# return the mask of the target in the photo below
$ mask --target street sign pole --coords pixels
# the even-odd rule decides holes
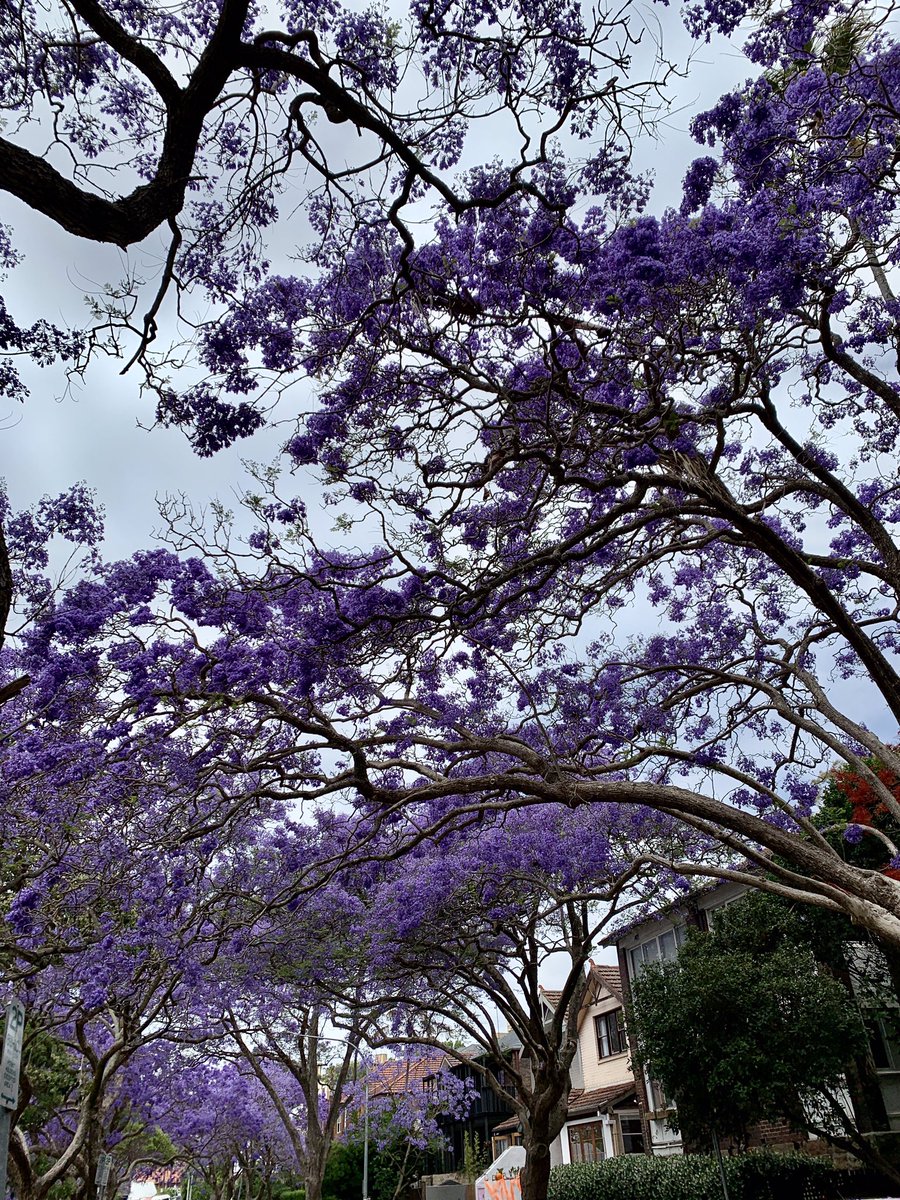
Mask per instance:
[[[112,1157],[106,1153],[101,1153],[98,1158],[95,1177],[97,1200],[104,1200],[110,1172]],[[6,1200],[3,1196],[0,1200]]]
[[[6,1108],[0,1108],[0,1200],[6,1200],[7,1186],[7,1166],[9,1139],[11,1124],[11,1111]]]
[[[14,997],[7,1003],[2,1053],[0,1057],[0,1200],[6,1200],[7,1188],[7,1170],[9,1139],[11,1127],[11,1114],[18,1102],[19,1079],[25,1018],[25,1009],[21,1002]]]

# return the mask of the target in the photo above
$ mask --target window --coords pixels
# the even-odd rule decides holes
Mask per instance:
[[[661,1112],[674,1109],[674,1105],[667,1098],[661,1086],[655,1079],[648,1078],[648,1086],[650,1107],[653,1112]]]
[[[895,1070],[900,1069],[900,1048],[890,1035],[889,1029],[884,1021],[877,1017],[869,1015],[864,1020],[865,1026],[875,1067],[879,1070]]]
[[[683,925],[678,925],[642,943],[630,951],[632,977],[636,978],[641,972],[646,964],[659,961],[668,961],[677,957],[678,949],[684,942],[684,929]]]
[[[571,1162],[598,1162],[604,1160],[605,1154],[601,1120],[569,1126],[569,1136],[570,1158]]]
[[[623,1008],[612,1011],[595,1017],[595,1025],[598,1048],[598,1055],[600,1059],[624,1052],[628,1049],[625,1031]]]
[[[644,1139],[642,1122],[639,1116],[626,1117],[622,1115],[619,1119],[624,1154],[642,1154],[644,1150]]]

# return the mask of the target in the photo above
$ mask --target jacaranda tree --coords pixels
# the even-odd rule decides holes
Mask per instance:
[[[7,695],[2,708],[0,812],[0,998],[15,990],[27,1008],[22,1074],[10,1141],[10,1179],[19,1200],[42,1200],[64,1184],[86,1200],[94,1195],[97,1157],[116,1148],[127,1163],[130,1143],[161,1120],[150,1099],[166,1096],[153,1082],[154,1053],[162,1047],[202,1041],[190,999],[246,918],[232,899],[246,884],[250,848],[261,826],[278,818],[278,805],[243,782],[238,797],[227,774],[205,774],[200,761],[170,739],[162,725],[143,749],[127,740],[127,725],[117,725],[116,713],[123,700],[111,675],[105,677],[95,650],[79,660],[52,652],[39,630],[56,606],[54,576],[49,570],[55,540],[66,539],[85,555],[84,570],[96,569],[100,519],[83,488],[25,512],[6,514],[7,541],[16,589],[12,611],[19,625],[1,653]]]
[[[319,397],[287,446],[293,467],[318,469],[339,509],[340,545],[313,544],[303,500],[264,476],[251,544],[202,559],[159,549],[110,566],[95,561],[75,587],[36,606],[29,627],[3,648],[3,680],[18,688],[2,711],[12,767],[3,802],[30,810],[111,798],[124,841],[143,832],[200,863],[164,883],[193,917],[192,883],[227,871],[232,917],[248,921],[271,823],[315,809],[316,855],[301,840],[260,908],[288,910],[349,866],[364,874],[417,847],[531,804],[655,811],[675,824],[673,843],[633,846],[632,864],[662,867],[672,880],[709,872],[834,910],[900,946],[900,899],[890,835],[874,864],[846,858],[812,818],[823,765],[852,771],[895,818],[900,709],[897,433],[896,169],[900,51],[877,12],[838,9],[825,0],[791,0],[762,16],[747,46],[758,74],[693,124],[711,151],[688,170],[681,209],[656,215],[602,116],[624,94],[607,73],[610,26],[573,8],[416,6],[407,51],[425,70],[425,98],[397,74],[407,28],[321,6],[263,27],[238,2],[202,9],[104,8],[79,0],[67,7],[4,13],[10,122],[0,149],[2,184],[75,234],[128,245],[165,226],[166,259],[134,346],[160,392],[159,419],[184,425],[201,453],[257,428],[273,390],[310,377]],[[200,282],[225,315],[197,333],[204,383],[183,388],[157,374],[151,346],[166,288]],[[319,242],[311,277],[269,274],[260,237],[300,161],[324,178],[324,192],[307,204]],[[479,165],[448,184],[468,122],[496,108],[519,129],[515,163]],[[33,356],[89,353],[105,324],[116,343],[133,288],[113,288],[93,337],[66,343],[50,328],[4,325],[6,342]],[[308,117],[315,109],[352,135],[361,160],[348,166]],[[127,160],[135,186],[110,199],[92,186],[92,172]],[[689,14],[698,31],[752,17],[740,2]],[[26,143],[46,105],[56,111],[53,153],[39,158]],[[562,128],[602,143],[576,163],[548,131]],[[100,884],[36,872],[37,911],[60,888]],[[126,923],[134,909],[126,877],[109,902]],[[77,858],[87,844],[80,819],[62,828]],[[228,909],[200,937],[228,937]],[[425,199],[428,216],[414,238],[410,226]]]
[[[148,350],[156,339],[167,293],[198,291],[222,305],[269,276],[279,218],[287,250],[343,229],[347,236],[388,225],[412,248],[417,205],[437,203],[460,215],[486,201],[453,175],[474,130],[485,124],[487,139],[508,138],[507,190],[536,193],[549,140],[562,130],[603,143],[621,136],[631,114],[638,119],[666,73],[649,58],[642,79],[630,68],[642,24],[627,4],[615,11],[573,3],[511,3],[488,6],[418,0],[403,8],[295,1],[259,8],[247,0],[187,0],[174,6],[148,0],[125,4],[78,0],[46,6],[29,2],[7,7],[0,16],[4,63],[0,102],[5,118],[0,147],[0,189],[18,202],[7,209],[14,221],[23,204],[77,238],[127,248],[146,242],[160,266],[148,272],[138,255],[92,299],[92,319],[82,337],[65,335],[49,323],[21,328],[5,306],[0,308],[0,346],[44,360],[59,354],[82,361],[98,348],[142,361],[158,390],[162,420],[180,420],[183,409]],[[193,396],[201,453],[255,428],[260,418],[251,405],[222,406],[202,387]],[[15,239],[5,227],[0,242],[0,266],[16,262]],[[10,362],[4,364],[3,391],[21,395],[22,384]],[[299,211],[306,217],[300,232],[290,229]]]
[[[673,822],[647,810],[594,812],[555,805],[506,816],[428,843],[383,866],[353,925],[368,958],[369,1001],[384,1042],[443,1048],[449,1060],[469,1065],[479,1090],[493,1089],[517,1115],[527,1158],[521,1179],[523,1200],[541,1200],[546,1196],[550,1170],[550,1147],[565,1124],[583,1005],[590,985],[589,959],[605,928],[616,917],[659,896],[661,881],[633,864],[640,847],[658,842],[669,849],[678,833]],[[552,969],[560,994],[549,1013],[542,987]],[[459,1041],[479,1048],[481,1059],[458,1050]]]
[[[189,424],[206,450],[262,419],[246,398],[267,370],[277,384],[303,371],[323,381],[319,408],[289,445],[295,463],[318,463],[348,503],[382,522],[382,544],[365,553],[320,553],[296,566],[279,553],[279,531],[303,524],[299,501],[260,507],[271,528],[256,535],[269,593],[146,556],[103,583],[120,597],[78,629],[53,615],[46,644],[78,642],[99,669],[113,618],[134,628],[114,659],[130,688],[129,718],[174,720],[210,778],[223,762],[234,775],[262,761],[287,795],[357,794],[369,819],[421,804],[426,820],[455,820],[458,807],[538,801],[648,803],[720,838],[741,860],[777,857],[778,888],[834,908],[896,940],[900,900],[892,878],[849,866],[808,820],[819,764],[837,759],[866,776],[889,808],[898,803],[866,764],[874,756],[893,771],[897,755],[878,731],[900,717],[900,683],[894,666],[897,571],[894,483],[881,464],[894,451],[898,406],[891,365],[896,208],[892,182],[897,45],[870,18],[796,0],[773,12],[747,45],[762,74],[695,121],[696,136],[721,148],[689,169],[681,211],[645,216],[646,190],[611,143],[575,169],[547,139],[523,169],[475,168],[450,197],[379,128],[353,112],[394,167],[383,221],[325,220],[315,279],[265,278],[254,291],[250,264],[219,291],[232,308],[200,341],[208,382],[171,400],[167,418]],[[202,191],[228,138],[217,105],[226,66],[249,84],[233,109],[253,119],[296,77],[311,76],[296,103],[331,110],[329,77],[344,74],[343,98],[382,76],[337,52],[351,25],[334,15],[331,51],[299,20],[296,34],[247,33],[244,16],[225,5],[202,40],[185,41],[193,14],[130,12],[120,20],[84,4],[67,13],[65,37],[33,13],[13,30],[10,45],[43,49],[10,58],[19,77],[41,62],[15,94],[38,121],[35,92],[71,79],[75,100],[56,128],[86,155],[109,152],[87,98],[141,148],[134,169],[147,177],[130,199],[96,202],[109,219],[147,207],[134,231],[178,215],[188,180]],[[538,13],[516,49],[537,54],[542,100],[586,133],[609,94],[586,62],[601,44],[567,11],[564,28]],[[496,89],[518,10],[474,28],[430,10],[416,15],[419,46],[456,47],[447,57],[471,117]],[[24,161],[49,212],[64,193],[76,213],[88,202],[48,166],[5,146],[12,182]],[[184,570],[194,578],[173,597],[186,638],[143,633],[161,613],[146,602]],[[398,214],[425,182],[444,207],[417,246]],[[657,612],[658,634],[624,638],[611,618],[641,599]],[[210,281],[230,256],[198,235],[187,240]],[[732,27],[745,11],[693,11],[694,28]],[[393,54],[398,34],[383,26],[355,39]],[[311,776],[294,768],[325,748],[345,753],[349,771],[328,756]],[[236,194],[260,196],[248,183],[236,124]],[[225,631],[215,650],[188,632],[193,621]],[[145,120],[166,109],[157,157]],[[510,106],[536,101],[529,72]],[[866,689],[868,719],[860,720],[851,687]],[[184,131],[216,110],[191,143]],[[566,88],[557,64],[568,46]]]
[[[26,1006],[24,1064],[10,1144],[10,1175],[18,1200],[42,1200],[63,1182],[74,1186],[76,1196],[91,1198],[99,1154],[127,1147],[135,1135],[161,1121],[152,1100],[166,1099],[165,1089],[152,1085],[152,1053],[157,1047],[199,1041],[190,1000],[209,966],[235,931],[230,899],[240,879],[197,828],[179,828],[179,801],[159,772],[153,785],[141,785],[146,764],[90,754],[87,735],[78,756],[63,740],[25,730],[5,754],[2,937],[2,995],[12,986]],[[16,716],[20,697],[5,705],[4,715]]]
[[[293,1151],[287,1135],[258,1080],[234,1063],[219,1061],[209,1055],[181,1049],[160,1060],[155,1078],[146,1089],[148,1115],[170,1146],[170,1161],[175,1161],[182,1180],[190,1172],[197,1187],[214,1200],[231,1200],[242,1193],[254,1200],[271,1200],[275,1181],[295,1181]],[[291,1103],[300,1099],[287,1088],[284,1097]]]
[[[540,195],[507,192],[503,171],[485,166],[468,178],[491,205],[437,220],[431,240],[413,251],[387,227],[357,241],[317,278],[269,280],[203,337],[203,353],[221,389],[243,396],[268,368],[279,381],[304,372],[321,382],[319,403],[288,446],[295,465],[317,464],[339,500],[345,529],[375,530],[375,547],[292,558],[291,538],[308,537],[301,502],[273,491],[258,502],[264,586],[284,610],[291,578],[333,598],[325,629],[338,659],[311,667],[299,691],[269,678],[266,697],[244,694],[251,712],[329,712],[330,744],[347,752],[340,782],[357,793],[367,813],[412,810],[440,822],[460,818],[460,810],[535,802],[648,804],[720,839],[733,858],[719,873],[838,910],[895,943],[900,935],[900,893],[889,873],[895,844],[871,870],[850,864],[810,820],[823,765],[853,770],[895,817],[899,802],[872,763],[897,774],[895,733],[900,713],[896,455],[900,403],[896,377],[897,117],[898,47],[876,13],[796,0],[770,12],[746,45],[759,74],[693,122],[696,138],[716,149],[688,169],[680,210],[647,216],[644,190],[619,161],[590,176],[571,171],[562,153],[543,162]],[[730,28],[747,13],[740,5],[691,13],[695,29]],[[692,874],[706,866],[685,860],[672,866]]]

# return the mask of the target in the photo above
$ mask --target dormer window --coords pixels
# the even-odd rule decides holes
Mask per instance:
[[[598,1049],[598,1055],[600,1059],[626,1052],[628,1048],[624,1020],[624,1012],[621,1007],[610,1012],[599,1015],[594,1018]]]

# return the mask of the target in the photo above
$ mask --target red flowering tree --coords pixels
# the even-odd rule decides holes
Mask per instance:
[[[900,880],[900,865],[898,845],[900,838],[900,822],[890,806],[885,793],[890,794],[900,805],[900,775],[876,756],[866,758],[868,776],[850,767],[835,767],[828,774],[822,794],[823,805],[819,820],[826,829],[842,832],[848,858],[859,865],[878,869],[890,878]],[[893,745],[890,750],[897,752],[899,748]]]

